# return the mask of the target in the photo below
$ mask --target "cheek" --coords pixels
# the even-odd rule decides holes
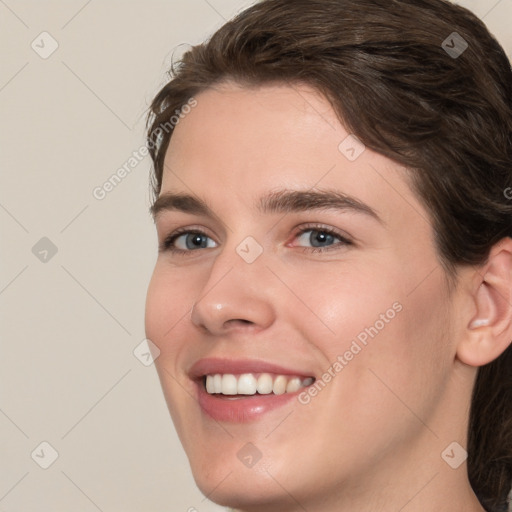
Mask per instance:
[[[451,349],[447,330],[449,305],[440,271],[435,273],[413,291],[414,284],[421,281],[425,273],[418,269],[415,276],[404,264],[387,267],[374,265],[378,272],[366,273],[352,269],[331,276],[318,274],[314,281],[312,276],[304,282],[315,283],[303,288],[302,295],[314,313],[305,319],[304,312],[295,311],[295,322],[301,324],[307,340],[322,354],[326,371],[330,368],[335,377],[326,377],[329,381],[318,402],[332,402],[332,406],[325,409],[327,416],[336,415],[341,401],[346,412],[350,408],[354,417],[362,419],[361,428],[375,420],[376,410],[383,417],[410,420],[410,413],[404,403],[428,414],[442,390],[451,360]]]
[[[145,326],[146,336],[157,345],[164,357],[169,353],[176,353],[173,349],[173,340],[180,338],[176,334],[180,329],[182,321],[186,321],[192,304],[189,298],[192,287],[179,273],[166,268],[158,261],[147,290],[145,313]]]
[[[307,315],[304,307],[292,310],[293,321],[302,324],[307,333],[307,339],[312,340],[333,363],[339,353],[349,350],[354,339],[362,347],[360,360],[373,357],[386,358],[386,363],[415,360],[437,359],[437,351],[449,348],[446,343],[450,305],[441,269],[428,273],[434,263],[425,257],[426,261],[401,255],[389,257],[373,255],[367,258],[351,259],[323,272],[317,267],[301,272],[299,278],[290,276],[295,282],[295,288],[310,311]]]
[[[396,309],[400,298],[396,287],[390,285],[389,278],[383,279],[377,276],[388,275],[381,267],[378,272],[376,266],[348,265],[337,266],[324,272],[312,267],[309,272],[302,271],[293,288],[301,291],[297,294],[303,301],[303,305],[308,307],[288,308],[288,312],[295,315],[293,322],[302,324],[307,336],[331,361],[335,360],[337,355],[350,348],[352,340],[357,339],[363,344],[369,339],[368,330],[375,326],[379,332],[398,316]],[[283,316],[288,313],[283,310]],[[374,269],[369,273],[368,268]]]
[[[157,263],[147,290],[145,313],[145,327],[146,337],[154,343],[161,352],[155,360],[155,366],[168,407],[179,436],[184,430],[184,426],[190,419],[182,414],[187,410],[187,402],[194,391],[193,387],[185,390],[182,365],[183,354],[186,347],[186,341],[185,327],[190,315],[191,302],[187,297],[187,291],[191,286],[179,274],[164,266],[161,261]]]

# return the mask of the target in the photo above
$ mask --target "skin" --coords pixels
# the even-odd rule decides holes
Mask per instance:
[[[249,89],[227,82],[196,95],[198,105],[177,125],[167,152],[161,193],[181,191],[204,199],[216,215],[212,218],[175,211],[162,211],[155,217],[159,243],[178,228],[187,227],[204,230],[209,246],[183,255],[160,250],[148,292],[146,310],[146,335],[161,351],[155,362],[169,410],[200,490],[215,502],[245,511],[364,511],[483,511],[468,482],[466,461],[453,470],[440,455],[453,441],[466,448],[468,411],[477,368],[502,354],[512,337],[510,302],[511,243],[508,238],[494,248],[485,266],[460,269],[456,289],[449,290],[436,252],[429,215],[410,187],[403,167],[368,148],[354,161],[349,161],[337,148],[349,134],[336,117],[329,103],[317,91],[302,85],[275,85]],[[307,405],[295,400],[249,424],[218,423],[201,412],[187,371],[200,357],[218,357],[259,359],[290,367],[306,368],[319,379],[365,328],[371,326],[397,301],[403,308]],[[357,212],[330,210],[267,214],[255,211],[258,198],[277,188],[292,190],[331,189],[353,196],[375,210],[383,222]],[[346,245],[335,239],[324,244],[330,251],[312,253],[310,234],[295,236],[312,222],[337,231],[353,243]],[[261,245],[263,252],[251,265],[239,256],[235,248],[249,235]],[[242,464],[236,454],[249,441],[261,452],[261,459],[251,469]],[[473,327],[475,319],[488,319],[488,326]],[[177,242],[184,249],[184,236]]]

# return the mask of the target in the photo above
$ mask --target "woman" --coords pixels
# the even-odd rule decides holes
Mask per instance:
[[[200,490],[214,502],[243,511],[493,511],[505,512],[512,479],[512,134],[512,72],[503,50],[479,20],[467,10],[442,0],[263,0],[221,27],[209,41],[188,51],[151,106],[148,141],[154,165],[155,217],[160,250],[146,301],[146,335],[161,350],[156,365],[170,412]]]

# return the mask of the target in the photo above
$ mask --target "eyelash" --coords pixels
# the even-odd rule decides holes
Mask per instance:
[[[310,231],[315,231],[329,235],[339,239],[340,243],[325,247],[302,247],[303,252],[317,253],[321,253],[335,249],[342,245],[349,246],[353,245],[353,243],[340,233],[330,228],[320,225],[309,225],[296,232],[293,237],[296,238]],[[180,255],[190,255],[199,249],[189,250],[178,249],[172,245],[175,241],[178,238],[184,234],[193,234],[202,235],[211,238],[204,232],[198,229],[181,228],[169,235],[160,245],[159,250],[162,252],[169,252]]]

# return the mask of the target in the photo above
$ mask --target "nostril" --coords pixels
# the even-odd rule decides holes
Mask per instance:
[[[245,319],[231,319],[226,322],[227,325],[235,324],[235,325],[239,323],[243,324],[247,324],[251,325],[254,323],[250,321]]]

